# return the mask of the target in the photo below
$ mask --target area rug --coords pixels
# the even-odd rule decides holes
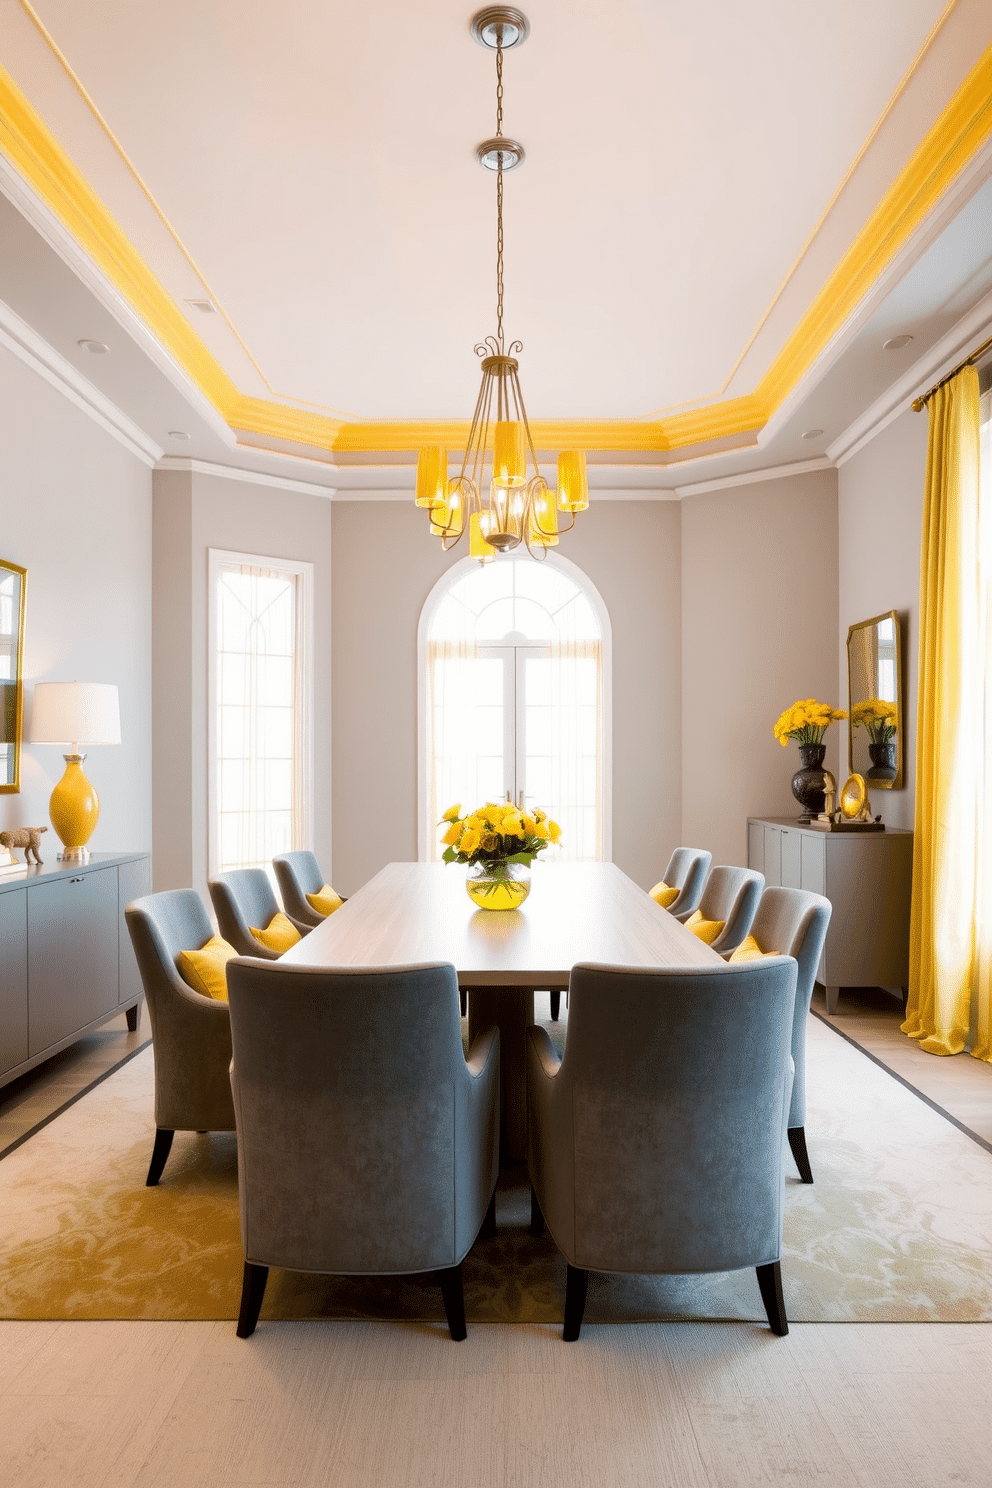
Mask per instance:
[[[24,1319],[233,1319],[237,1315],[241,1276],[235,1136],[178,1134],[160,1187],[144,1188],[152,1140],[152,1053],[144,1051],[0,1163],[0,1317]],[[992,1156],[825,1025],[809,1020],[807,1136],[816,1184],[800,1184],[787,1154],[785,1241],[782,1267],[787,1313],[792,1321],[955,1321],[992,1319]],[[468,1321],[553,1323],[562,1319],[565,1265],[549,1237],[531,1239],[525,1168],[504,1173],[498,1197],[498,1236],[476,1244],[463,1267]],[[585,1314],[589,1322],[764,1318],[753,1270],[700,1277],[593,1277]],[[262,1319],[361,1318],[444,1320],[440,1294],[432,1277],[376,1278],[310,1277],[272,1271]]]

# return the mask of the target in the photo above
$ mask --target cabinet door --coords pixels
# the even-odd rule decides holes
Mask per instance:
[[[761,822],[748,821],[748,868],[764,873],[764,827]]]
[[[782,829],[777,826],[764,825],[764,865],[763,869],[766,884],[777,885],[781,884],[781,849]]]
[[[825,865],[825,841],[823,837],[817,837],[809,833],[801,833],[801,871],[800,888],[824,895],[826,882]]]
[[[149,893],[151,889],[150,858],[118,864],[119,901],[119,1003],[123,1005],[132,1002],[143,993],[140,975],[124,917],[124,907],[133,900]]]
[[[779,881],[783,887],[799,888],[801,881],[801,855],[802,833],[793,829],[783,828],[781,832],[781,875]]]
[[[28,898],[28,1007],[29,1053],[34,1056],[118,1007],[119,949],[118,868],[107,867],[32,886]]]
[[[28,1059],[27,968],[27,892],[24,888],[0,893],[0,1075]]]

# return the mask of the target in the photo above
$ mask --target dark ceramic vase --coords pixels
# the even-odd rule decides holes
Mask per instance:
[[[791,784],[793,795],[803,808],[803,815],[799,818],[799,822],[808,822],[811,817],[823,812],[825,804],[825,778],[822,766],[827,747],[821,743],[798,746],[803,767],[793,776]]]
[[[884,742],[870,743],[868,747],[868,753],[872,763],[872,768],[867,771],[867,778],[879,781],[891,781],[895,779],[897,771],[896,748],[895,740],[889,740]]]

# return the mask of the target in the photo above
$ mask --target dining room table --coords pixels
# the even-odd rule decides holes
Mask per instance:
[[[532,868],[530,895],[517,910],[481,910],[467,897],[464,867],[439,863],[391,862],[281,957],[285,964],[312,967],[387,967],[430,962],[451,962],[456,968],[459,986],[468,992],[469,1041],[494,1024],[500,1030],[503,1156],[513,1162],[527,1157],[526,1028],[534,1022],[534,991],[567,989],[571,967],[580,962],[632,967],[690,967],[723,964],[719,955],[659,905],[613,863],[537,863]]]

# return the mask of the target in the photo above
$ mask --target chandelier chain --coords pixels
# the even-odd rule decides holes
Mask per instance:
[[[497,337],[500,354],[504,349],[503,320],[503,176],[502,153],[500,153],[497,174]],[[497,139],[502,137],[503,103],[503,81],[502,76],[503,60],[502,37],[500,30],[496,52],[497,103],[496,134]]]

